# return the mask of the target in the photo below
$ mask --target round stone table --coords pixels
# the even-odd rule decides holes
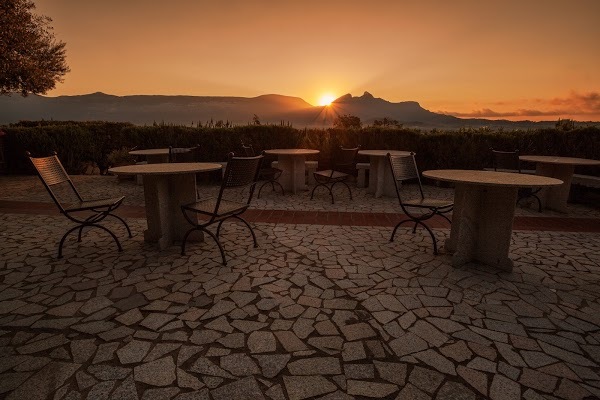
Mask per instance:
[[[146,216],[148,228],[144,233],[145,242],[156,243],[161,250],[169,246],[174,242],[182,240],[186,232],[190,227],[181,210],[180,205],[191,203],[196,200],[196,173],[220,170],[222,165],[214,163],[161,163],[155,164],[132,165],[110,168],[109,172],[118,175],[143,175],[143,180]],[[199,235],[194,236],[194,240],[202,240],[201,231]]]
[[[423,176],[437,180],[455,183],[454,205],[450,237],[445,241],[445,250],[453,252],[452,265],[457,267],[474,260],[508,271],[512,271],[513,261],[508,257],[512,232],[512,227],[516,204],[518,188],[525,187],[556,186],[562,184],[561,180],[542,176],[514,173],[471,170],[431,170],[423,172]]]
[[[396,191],[394,182],[389,163],[387,159],[387,155],[389,152],[392,156],[399,155],[408,155],[411,153],[407,151],[391,150],[359,150],[357,154],[362,155],[369,156],[369,183],[368,192],[373,193],[376,198],[383,196],[392,197],[396,197]]]
[[[600,166],[600,160],[567,157],[524,155],[520,155],[519,160],[527,162],[531,162],[536,164],[536,175],[551,177],[562,180],[563,184],[555,187],[543,188],[538,195],[543,206],[541,207],[564,213],[568,212],[567,205],[575,166]]]
[[[263,151],[267,154],[276,155],[278,156],[278,168],[283,171],[279,179],[279,181],[286,192],[288,191],[294,194],[296,194],[299,189],[306,190],[305,177],[305,166],[306,156],[318,154],[320,150],[308,149],[271,149]]]

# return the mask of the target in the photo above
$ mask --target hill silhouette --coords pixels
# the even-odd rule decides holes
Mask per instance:
[[[376,120],[386,118],[395,120],[407,127],[454,129],[465,127],[498,127],[521,128],[553,126],[555,121],[540,122],[475,119],[464,119],[427,110],[414,101],[392,102],[376,97],[367,92],[357,97],[347,94],[338,98],[329,106],[312,106],[301,98],[274,94],[270,94],[254,97],[141,95],[118,96],[97,92],[84,95],[51,97],[35,95],[24,97],[14,94],[10,96],[0,96],[0,124],[14,123],[23,120],[72,120],[76,121],[95,120],[118,122],[129,122],[139,125],[149,125],[155,122],[187,125],[221,120],[236,124],[248,124],[256,114],[262,123],[290,123],[296,127],[330,127],[337,116],[348,114],[358,116],[365,125],[370,125]]]

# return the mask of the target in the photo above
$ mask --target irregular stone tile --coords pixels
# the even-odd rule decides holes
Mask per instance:
[[[485,373],[460,365],[457,368],[457,374],[461,377],[469,384],[484,396],[488,396],[488,381],[487,376]]]
[[[189,392],[180,394],[173,399],[175,400],[210,400],[210,394],[209,389],[206,388],[199,391]]]
[[[401,390],[395,400],[431,400],[431,396],[428,395],[423,391],[408,382]]]
[[[448,381],[442,386],[437,394],[436,399],[440,399],[467,400],[476,400],[476,394],[460,383]]]
[[[286,390],[290,400],[301,400],[326,394],[334,391],[337,389],[336,385],[332,383],[322,376],[290,376],[284,375],[283,379]]]
[[[197,345],[201,345],[208,344],[212,343],[218,339],[221,338],[222,334],[216,331],[203,329],[201,330],[195,330],[189,340],[193,343]]]
[[[309,349],[293,332],[289,331],[276,331],[274,333],[278,340],[287,352],[291,352],[302,351]]]
[[[240,353],[233,354],[221,357],[220,362],[221,367],[234,375],[239,376],[245,376],[259,374],[260,370],[256,364],[248,355]]]
[[[521,388],[519,384],[501,375],[495,374],[493,378],[489,391],[490,398],[493,400],[517,400],[521,398]]]
[[[167,400],[172,398],[180,392],[180,389],[175,387],[168,387],[170,388],[149,389],[145,391],[141,399],[142,400]]]
[[[262,331],[254,331],[249,335],[247,345],[250,352],[254,354],[259,353],[263,353],[274,352],[276,349],[276,341],[275,337],[272,332]]]
[[[97,347],[95,343],[95,339],[85,339],[81,340],[74,340],[70,342],[70,346],[71,352],[73,356],[73,361],[80,364],[84,363],[89,360],[96,351]]]
[[[364,339],[374,337],[376,336],[376,333],[370,325],[366,323],[356,323],[358,324],[346,325],[341,327],[342,334],[344,335],[347,341],[351,341]]]
[[[135,384],[135,382],[132,375],[123,380],[120,384],[113,392],[111,396],[111,400],[138,400],[137,390]]]
[[[376,368],[380,378],[392,383],[402,386],[405,384],[407,371],[407,365],[402,363],[386,362],[374,360],[373,362],[375,367]]]
[[[348,389],[347,390],[348,394],[358,396],[363,396],[371,398],[383,398],[390,395],[398,390],[398,386],[393,384],[354,380],[348,380],[347,385]]]
[[[250,376],[243,379],[238,380],[215,389],[210,392],[214,400],[228,400],[232,399],[247,400],[258,400],[265,399],[255,378]]]
[[[450,375],[456,375],[456,372],[454,364],[442,355],[431,349],[425,351],[413,354],[414,357],[422,361],[426,364],[432,367],[445,374]]]
[[[61,362],[52,362],[45,368],[36,373],[28,379],[16,389],[6,396],[6,400],[20,400],[24,399],[31,400],[43,400],[50,397],[51,393],[60,387],[80,368],[80,364],[67,363]]]
[[[417,387],[430,393],[435,392],[444,379],[444,376],[438,372],[427,369],[417,366],[415,366],[410,374],[408,381]]]
[[[79,391],[82,391],[98,383],[98,381],[90,375],[80,370],[76,372],[76,380]]]
[[[154,386],[167,386],[173,383],[176,379],[176,372],[175,374],[176,367],[172,357],[164,357],[164,358],[140,365],[134,368],[134,379],[138,382],[146,383],[146,384]]]
[[[140,325],[154,331],[156,331],[169,322],[175,318],[177,318],[174,315],[158,313],[151,313],[143,319],[140,323]]]
[[[553,392],[557,384],[558,380],[556,377],[533,370],[528,368],[524,368],[519,381],[523,385],[532,388],[536,390],[549,393]]]
[[[229,379],[236,379],[233,375],[224,370],[206,358],[200,357],[196,361],[189,369],[190,371],[198,374]]]
[[[31,354],[43,351],[67,344],[69,341],[64,335],[60,334],[51,337],[44,340],[38,340],[38,341],[21,346],[16,349],[18,353],[23,354]]]
[[[194,390],[198,390],[205,386],[199,379],[192,375],[179,368],[177,370],[177,385],[181,388],[185,388]]]
[[[139,322],[143,319],[143,315],[142,314],[138,308],[133,308],[123,314],[119,315],[114,319],[116,320],[122,324],[127,325],[127,326],[135,324]]]
[[[97,384],[92,387],[88,394],[88,398],[93,399],[104,400],[108,399],[109,394],[115,385],[115,381],[105,381]]]
[[[119,346],[119,342],[114,342],[112,343],[103,343],[98,346],[98,349],[92,363],[96,364],[107,361],[112,360],[114,353]]]
[[[15,373],[2,373],[0,383],[0,394],[6,393],[15,389],[19,386],[32,375],[32,372],[17,372]]]
[[[142,361],[148,352],[151,346],[150,342],[135,340],[133,340],[117,351],[117,356],[121,364],[125,364],[138,363]]]
[[[339,359],[334,357],[312,357],[314,358],[301,359],[288,363],[287,366],[288,371],[293,375],[337,375],[342,374]]]
[[[245,334],[237,332],[239,333],[233,333],[225,336],[217,340],[217,342],[230,349],[237,348],[241,348],[246,345],[245,340]]]
[[[389,344],[390,348],[394,351],[397,356],[400,357],[417,352],[422,351],[428,348],[427,342],[410,331],[401,337],[393,340]]]
[[[375,373],[374,366],[371,364],[344,364],[344,374],[347,379],[361,380],[362,379],[374,379]]]
[[[123,379],[131,373],[131,369],[127,368],[109,365],[92,365],[88,367],[87,371],[98,379],[103,380],[118,380]]]
[[[356,341],[354,342],[348,342],[344,343],[342,353],[342,358],[345,362],[365,359],[367,357],[362,341]]]
[[[253,356],[258,362],[262,371],[262,375],[267,378],[273,378],[279,374],[279,372],[285,368],[288,362],[291,358],[291,354],[276,354],[272,355],[259,355]]]

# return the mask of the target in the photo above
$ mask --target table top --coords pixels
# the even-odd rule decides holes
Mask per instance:
[[[477,170],[429,170],[423,172],[423,176],[442,181],[490,186],[523,187],[554,186],[563,184],[562,180],[537,175]]]
[[[567,157],[551,156],[522,155],[518,157],[522,161],[538,163],[553,164],[576,165],[585,165],[589,166],[600,165],[600,160]]]
[[[381,156],[385,156],[389,153],[394,156],[403,156],[410,155],[410,151],[390,150],[359,150],[358,153],[359,155],[374,156],[380,157]]]
[[[218,170],[222,168],[222,164],[212,163],[157,163],[155,164],[144,164],[130,165],[111,168],[107,171],[119,175],[164,175],[179,174],[203,172]]]
[[[318,150],[310,149],[270,149],[265,151],[266,154],[281,155],[310,155],[317,154],[321,151]]]
[[[158,148],[154,149],[144,149],[128,151],[130,155],[142,155],[140,156],[149,155],[168,155],[169,153],[169,149],[167,148]]]

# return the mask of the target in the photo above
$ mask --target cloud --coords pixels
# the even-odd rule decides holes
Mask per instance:
[[[507,102],[497,102],[493,104],[506,109],[500,111],[490,108],[484,108],[467,112],[458,112],[438,111],[445,114],[463,118],[512,118],[535,117],[595,116],[597,118],[600,114],[600,93],[596,92],[580,93],[573,91],[566,97],[558,97],[550,99],[519,100],[515,100],[512,105],[521,104],[535,104],[535,108],[511,108],[511,103]]]

